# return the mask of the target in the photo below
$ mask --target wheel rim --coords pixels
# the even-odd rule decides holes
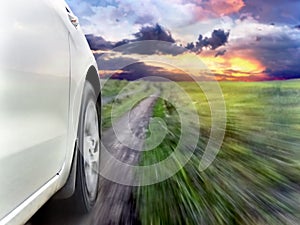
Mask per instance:
[[[100,152],[99,145],[99,138],[98,117],[96,107],[93,101],[89,101],[85,114],[84,127],[83,153],[84,159],[84,168],[86,184],[88,192],[91,198],[94,199],[96,195],[97,191],[98,181],[99,177],[98,173],[99,165],[100,158],[99,157]]]

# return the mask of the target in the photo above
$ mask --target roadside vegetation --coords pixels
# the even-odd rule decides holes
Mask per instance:
[[[146,225],[167,224],[182,224],[229,225],[233,224],[246,225],[261,225],[298,224],[300,220],[300,91],[300,81],[278,81],[274,82],[255,82],[251,83],[225,82],[220,83],[226,103],[227,111],[227,124],[225,138],[219,153],[213,163],[203,172],[199,172],[199,164],[210,133],[211,115],[209,105],[205,96],[193,82],[178,83],[191,97],[197,109],[201,123],[199,141],[195,153],[187,164],[175,175],[165,181],[152,185],[139,187],[136,196],[137,206],[141,223]],[[145,151],[141,157],[140,165],[150,165],[161,161],[170,155],[176,147],[180,136],[180,119],[175,107],[163,99],[158,99],[153,109],[153,117],[159,117],[165,121],[168,131],[163,142],[151,151]],[[174,93],[168,83],[160,84],[163,91],[172,93],[171,97],[175,101],[186,101]],[[145,146],[151,144],[146,142]]]
[[[111,79],[107,80],[102,80],[101,83],[103,85],[102,92],[103,93],[101,93],[103,97],[111,96],[115,96],[116,95],[127,85],[128,85],[128,81],[124,80],[116,80]]]

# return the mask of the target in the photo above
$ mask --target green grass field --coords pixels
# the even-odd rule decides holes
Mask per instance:
[[[299,196],[300,188],[300,81],[284,81],[280,82],[245,83],[241,82],[226,82],[220,83],[226,103],[227,111],[227,127],[223,144],[217,157],[207,170],[201,172],[197,169],[209,136],[211,121],[211,112],[205,96],[194,83],[179,83],[191,97],[196,104],[201,123],[200,132],[200,138],[194,156],[176,175],[163,182],[149,186],[139,187],[137,195],[137,206],[142,224],[203,224],[207,225],[248,224],[298,224],[300,220]],[[168,124],[168,133],[162,143],[156,148],[143,154],[141,161],[141,166],[156,163],[164,159],[174,151],[180,135],[180,121],[175,109],[167,102],[161,99],[155,104],[153,116],[162,118]],[[184,101],[172,91],[168,83],[160,85],[165,92],[171,92],[173,100]]]
[[[191,130],[199,130],[200,136],[195,152],[190,161],[172,177],[162,182],[147,186],[138,187],[135,197],[140,222],[144,225],[169,224],[238,225],[259,225],[300,224],[300,80],[294,81],[254,82],[220,82],[225,100],[227,111],[226,131],[224,141],[216,158],[210,166],[203,172],[199,172],[199,164],[210,134],[211,120],[211,111],[207,100],[204,94],[195,83],[187,82],[178,83],[191,98],[199,116],[201,127],[194,127],[191,122]],[[152,150],[143,152],[140,159],[141,166],[157,163],[168,157],[177,146],[181,132],[180,118],[175,106],[164,99],[158,99],[153,110],[153,116],[164,120],[168,128],[167,133],[162,143]],[[117,108],[115,115],[110,116],[112,103],[104,106],[104,121],[105,127],[109,127],[111,118],[116,119],[129,110],[128,106],[142,96],[141,92],[115,103]],[[159,87],[163,93],[168,93],[171,100],[183,105],[186,100],[167,83],[148,83],[147,95],[155,90],[154,85]],[[146,141],[145,148],[151,144]],[[118,91],[110,90],[111,94]],[[112,83],[112,90],[116,84]],[[148,130],[148,136],[152,135]]]

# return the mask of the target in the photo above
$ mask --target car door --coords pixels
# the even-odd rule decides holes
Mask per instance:
[[[58,173],[63,164],[66,151],[66,143],[68,123],[69,95],[69,34],[61,17],[66,12],[62,2],[57,0],[10,0],[2,3],[0,9],[0,122],[0,219],[16,207]]]

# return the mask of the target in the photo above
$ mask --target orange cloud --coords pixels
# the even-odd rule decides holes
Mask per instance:
[[[243,0],[215,0],[211,0],[207,2],[205,2],[202,0],[193,0],[195,1],[191,1],[196,4],[195,8],[193,9],[193,13],[197,21],[201,21],[204,20],[223,16],[231,14],[237,12],[243,7],[245,6],[245,4]]]
[[[237,12],[244,6],[245,6],[245,2],[244,4],[243,0],[228,0],[224,1],[216,0],[211,0],[210,3],[211,8],[213,12],[214,12],[218,15],[222,16],[223,15],[227,15],[232,13]]]

